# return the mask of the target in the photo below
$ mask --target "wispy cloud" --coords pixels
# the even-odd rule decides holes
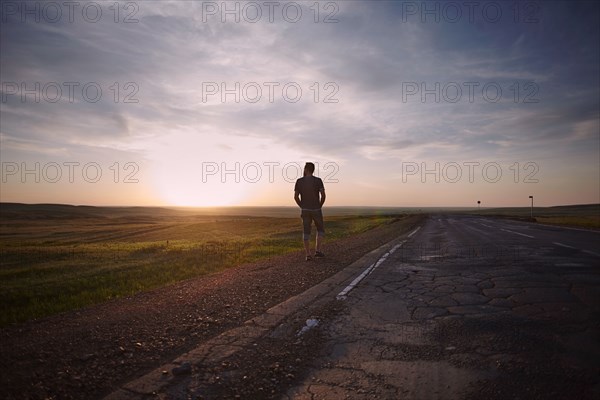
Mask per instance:
[[[31,160],[41,157],[77,157],[90,159],[109,149],[136,160],[168,163],[191,147],[195,149],[196,163],[222,153],[234,158],[247,155],[239,144],[269,147],[272,155],[305,156],[333,160],[353,171],[362,164],[366,172],[355,179],[369,181],[374,160],[515,159],[556,159],[568,154],[572,162],[588,172],[598,153],[598,124],[599,8],[595,2],[540,2],[539,23],[514,22],[509,6],[500,22],[490,23],[477,14],[473,24],[464,18],[459,23],[421,21],[418,15],[407,19],[399,2],[335,2],[337,23],[314,23],[314,3],[302,2],[303,19],[292,24],[277,14],[273,24],[264,17],[257,23],[220,22],[220,15],[206,15],[205,2],[174,1],[138,2],[137,23],[115,23],[110,12],[97,23],[59,21],[55,23],[20,22],[18,15],[2,15],[2,84],[24,82],[28,88],[56,81],[64,90],[59,102],[35,101],[30,93],[22,103],[20,94],[3,93],[1,137],[2,159]],[[218,93],[207,100],[203,88],[208,81],[231,88],[255,82],[262,90],[262,100],[255,104],[228,94],[224,103]],[[290,81],[302,88],[302,98],[296,104],[285,100],[280,89]],[[92,81],[102,88],[102,98],[96,103],[82,98],[81,88]],[[485,97],[481,90],[488,83],[503,90],[497,102]],[[68,98],[65,82],[78,82],[72,103]],[[462,87],[460,101],[452,102],[443,96],[456,96],[453,84]],[[438,84],[443,93],[421,95],[422,84],[430,91]],[[274,101],[268,102],[269,85],[277,82]],[[407,84],[416,84],[420,92],[407,96]],[[320,20],[333,10],[320,3]],[[376,179],[389,182],[387,170],[381,169]],[[169,142],[169,157],[162,150],[168,137],[179,142]],[[471,102],[468,84],[477,83]]]

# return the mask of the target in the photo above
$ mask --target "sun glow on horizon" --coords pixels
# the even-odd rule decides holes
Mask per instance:
[[[244,201],[247,191],[243,184],[224,184],[220,182],[213,183],[209,182],[202,183],[201,177],[197,177],[191,174],[180,174],[177,176],[162,176],[157,179],[156,183],[159,196],[169,205],[181,207],[213,207],[234,206]]]

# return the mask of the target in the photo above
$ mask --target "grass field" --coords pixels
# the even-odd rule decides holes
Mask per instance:
[[[579,205],[546,207],[534,207],[533,212],[533,216],[538,223],[594,229],[600,229],[600,204],[592,204],[588,205]],[[474,214],[490,216],[528,218],[531,214],[531,208],[527,207],[513,208],[495,208],[485,209],[469,212]]]
[[[28,206],[4,203],[0,208],[0,326],[70,310],[214,272],[237,265],[301,249],[301,228],[298,209],[295,218],[256,216],[214,215],[208,211],[200,215],[192,210],[175,210],[156,208],[106,208],[47,205]],[[339,215],[327,218],[328,242],[368,230],[391,221],[395,216],[373,214],[364,216]]]
[[[237,265],[301,249],[301,229],[298,210],[292,207],[207,209],[125,208],[54,205],[29,205],[2,203],[0,207],[0,326],[78,308],[218,271]],[[350,236],[389,222],[398,216],[416,212],[468,212],[464,209],[380,208],[333,207],[326,210],[328,241]],[[533,208],[537,222],[600,229],[600,205]],[[528,217],[531,209],[524,207],[485,209],[468,213],[505,217]]]

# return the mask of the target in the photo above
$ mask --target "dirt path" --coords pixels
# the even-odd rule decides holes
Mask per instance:
[[[0,351],[0,399],[89,399],[100,398],[122,383],[137,377],[222,332],[236,326],[294,295],[300,293],[339,271],[356,259],[416,225],[421,217],[414,216],[323,246],[328,258],[307,263],[299,252],[233,268],[220,273],[187,281],[127,298],[120,299],[92,307],[2,329]]]

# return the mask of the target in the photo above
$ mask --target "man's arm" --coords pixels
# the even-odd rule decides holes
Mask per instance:
[[[320,206],[322,207],[325,202],[326,198],[325,189],[323,188],[321,188],[319,192],[320,192]]]
[[[294,199],[295,201],[299,207],[301,207],[300,196],[300,192],[296,191],[295,190]]]

